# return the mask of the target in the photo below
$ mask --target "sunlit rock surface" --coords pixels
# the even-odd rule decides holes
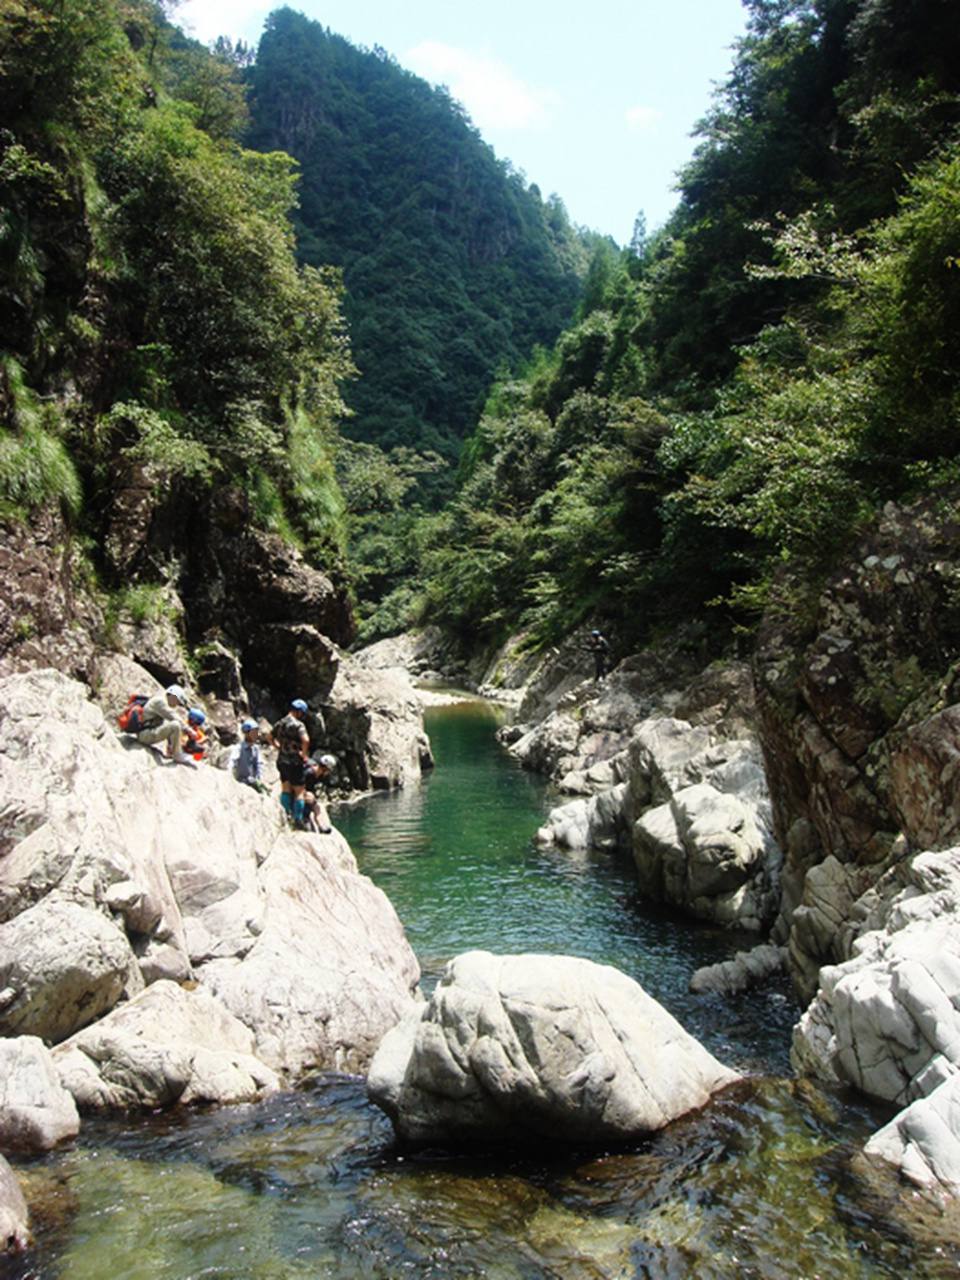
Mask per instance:
[[[17,1254],[28,1248],[32,1240],[30,1226],[28,1207],[16,1176],[4,1157],[0,1154],[0,1252],[8,1254]]]
[[[253,1101],[278,1088],[278,1076],[255,1056],[255,1035],[202,988],[190,992],[173,983],[160,981],[56,1048],[53,1058],[65,1086],[82,1110],[147,1108],[154,1109],[181,1103],[230,1103]]]
[[[573,957],[537,955],[497,956],[477,950],[453,959],[425,1009],[408,1017],[386,1037],[371,1066],[368,1083],[371,1098],[389,1114],[400,1137],[417,1144],[520,1144],[534,1140],[553,1143],[600,1144],[625,1140],[659,1129],[683,1113],[704,1105],[713,1093],[739,1077],[719,1063],[634,981],[613,968]]]
[[[907,882],[892,896],[872,889],[857,903],[864,930],[852,944],[853,954],[845,963],[821,969],[819,992],[795,1029],[792,1056],[796,1069],[854,1086],[872,1097],[906,1108],[872,1140],[866,1149],[898,1165],[911,1179],[960,1191],[960,1007],[960,847],[917,855],[890,876],[892,884]]]
[[[76,1135],[80,1127],[78,1113],[72,1096],[62,1085],[50,1052],[39,1038],[31,1036],[0,1038],[0,1146],[6,1151],[34,1151],[51,1149],[60,1142]]]
[[[39,671],[0,680],[0,942],[0,962],[7,977],[0,1014],[8,1031],[62,1040],[158,978],[195,979],[253,1032],[255,1056],[289,1081],[323,1066],[362,1071],[382,1036],[411,1006],[420,971],[395,913],[383,893],[358,873],[353,855],[341,835],[294,835],[285,829],[278,806],[218,770],[161,764],[156,753],[133,744],[126,748],[80,685],[52,671]],[[82,991],[68,971],[49,979],[57,963],[70,969],[75,950],[83,948]]]

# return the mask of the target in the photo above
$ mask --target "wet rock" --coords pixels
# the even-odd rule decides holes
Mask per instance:
[[[739,1078],[718,1062],[636,983],[613,968],[570,957],[524,955],[500,957],[473,951],[452,961],[428,1004],[387,1034],[371,1066],[368,1081],[370,1097],[389,1114],[400,1137],[417,1144],[522,1144],[534,1140],[575,1145],[621,1142],[660,1128],[687,1111],[703,1106],[712,1093]]]
[[[254,1055],[254,1034],[203,989],[188,991],[171,982],[159,981],[95,1025],[77,1034],[54,1050],[54,1060],[62,1082],[82,1111],[165,1107],[178,1104],[251,1102],[278,1088],[276,1074]]]
[[[0,1145],[7,1151],[46,1151],[78,1133],[80,1124],[73,1098],[62,1086],[50,1052],[39,1038],[28,1036],[0,1039]]]
[[[770,944],[762,944],[747,951],[738,951],[733,959],[697,969],[690,979],[690,990],[696,994],[714,993],[726,995],[736,994],[751,989],[786,968],[786,949]]]
[[[0,1251],[7,1254],[18,1254],[29,1248],[32,1243],[28,1208],[17,1178],[7,1161],[0,1154]]]

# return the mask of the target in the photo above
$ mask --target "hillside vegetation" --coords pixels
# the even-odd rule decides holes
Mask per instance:
[[[123,480],[137,475],[172,510],[184,513],[215,485],[234,484],[247,495],[252,520],[283,532],[318,558],[333,559],[342,549],[342,511],[332,463],[342,381],[352,369],[340,305],[343,288],[334,270],[297,266],[289,214],[295,202],[295,165],[285,154],[248,151],[235,141],[246,125],[244,94],[232,64],[185,40],[150,0],[4,0],[0,12],[0,415],[0,506],[5,519],[23,519],[42,503],[59,500],[69,508],[102,571],[103,518]],[[145,574],[161,572],[156,562],[136,567]],[[161,553],[176,553],[176,538]]]
[[[540,644],[592,618],[630,645],[689,623],[723,645],[767,608],[803,611],[837,553],[886,501],[939,492],[957,478],[960,389],[960,28],[951,0],[748,0],[749,24],[729,77],[699,129],[699,146],[681,177],[679,206],[664,228],[595,264],[579,319],[552,347],[495,386],[463,455],[458,495],[444,512],[418,525],[418,584],[403,591],[414,616],[441,622],[475,644],[525,626]]]

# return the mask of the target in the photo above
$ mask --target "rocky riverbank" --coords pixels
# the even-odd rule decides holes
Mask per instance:
[[[633,855],[642,894],[696,918],[755,932],[759,946],[730,963],[693,976],[694,989],[740,991],[785,965],[807,1009],[794,1035],[794,1062],[798,1072],[845,1084],[903,1109],[867,1146],[867,1153],[892,1162],[912,1183],[960,1196],[960,1123],[955,1098],[960,1066],[960,798],[956,783],[960,753],[960,625],[956,589],[960,531],[947,510],[929,503],[906,509],[892,507],[826,583],[815,610],[788,621],[767,620],[751,662],[719,662],[699,670],[694,654],[674,642],[621,659],[602,683],[592,679],[589,658],[575,640],[532,658],[515,636],[476,678],[476,684],[514,706],[514,723],[500,731],[506,747],[527,767],[544,773],[570,798],[552,811],[538,838],[559,848],[623,849]],[[428,633],[404,642],[424,670],[445,660]]]
[[[360,874],[343,837],[289,834],[273,801],[239,786],[223,772],[161,764],[152,750],[124,745],[81,685],[49,670],[0,680],[0,789],[5,797],[0,829],[0,1045],[19,1062],[28,1051],[33,1068],[8,1072],[2,1116],[4,1146],[35,1131],[34,1145],[49,1146],[76,1128],[72,1110],[165,1106],[176,1102],[250,1099],[321,1068],[363,1070],[384,1034],[415,1002],[419,970],[394,911],[384,895]],[[33,1096],[44,1073],[54,1082],[49,1099]],[[33,1081],[22,1097],[11,1096],[11,1081]],[[48,1130],[27,1118],[42,1112],[52,1117]]]

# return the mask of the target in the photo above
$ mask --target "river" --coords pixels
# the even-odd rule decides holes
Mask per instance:
[[[550,799],[542,782],[518,769],[493,739],[498,712],[484,703],[434,708],[426,716],[438,769],[421,787],[340,809],[333,818],[352,844],[362,868],[391,897],[423,966],[425,990],[431,989],[449,956],[470,948],[574,954],[615,965],[637,979],[719,1057],[750,1077],[698,1115],[689,1117],[629,1151],[546,1158],[523,1152],[491,1158],[403,1153],[358,1079],[328,1074],[256,1106],[87,1122],[74,1148],[18,1165],[35,1204],[38,1248],[6,1273],[18,1280],[200,1280],[325,1280],[488,1277],[492,1280],[624,1280],[628,1277],[845,1277],[958,1274],[960,1249],[938,1213],[858,1163],[856,1150],[887,1114],[788,1078],[789,1028],[798,1013],[787,990],[773,985],[737,999],[690,996],[686,985],[694,967],[730,956],[744,940],[652,909],[639,901],[629,863],[611,855],[575,855],[538,849],[531,839]]]

